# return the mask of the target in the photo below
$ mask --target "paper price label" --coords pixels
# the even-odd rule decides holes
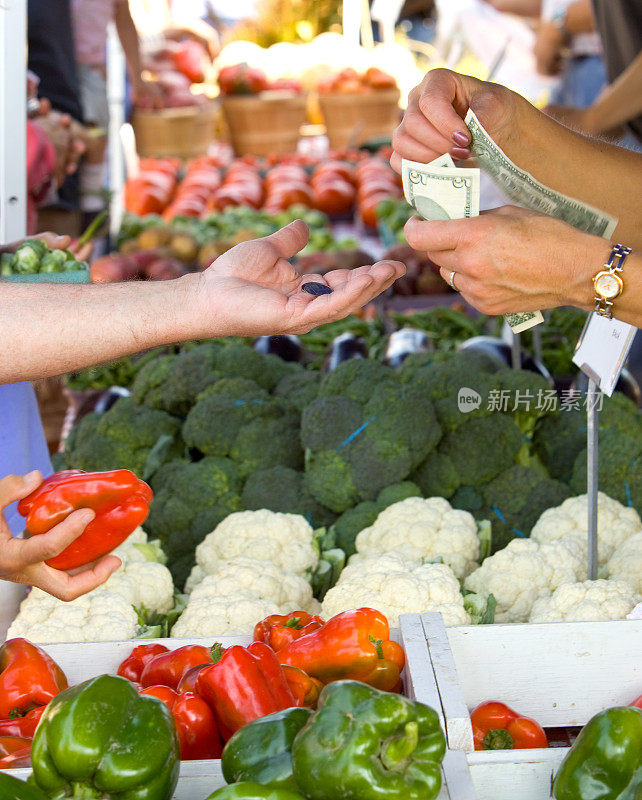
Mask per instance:
[[[573,361],[583,372],[597,384],[601,391],[610,396],[612,395],[629,353],[637,328],[633,326],[615,319],[609,319],[593,312],[589,317],[577,345]]]

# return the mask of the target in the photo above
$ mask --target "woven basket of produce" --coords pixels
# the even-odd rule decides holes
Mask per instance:
[[[307,100],[305,95],[278,91],[266,91],[257,95],[245,96],[240,95],[222,97],[222,107],[229,130],[232,143],[237,156],[250,155],[265,156],[271,153],[292,152],[296,150],[301,126],[306,121]]]
[[[384,90],[359,94],[336,93],[319,94],[319,101],[331,149],[340,149],[350,146],[358,146],[372,139],[391,136],[400,121],[399,101],[400,97],[399,89],[391,88]]]
[[[150,111],[136,109],[133,115],[132,124],[135,132],[138,155],[142,157],[165,157],[190,158],[205,154],[209,145],[215,137],[217,106],[216,102],[208,102],[204,104]]]

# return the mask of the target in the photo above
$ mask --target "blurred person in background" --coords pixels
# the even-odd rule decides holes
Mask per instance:
[[[139,37],[130,12],[127,0],[71,0],[71,16],[83,120],[88,127],[95,129],[96,134],[89,143],[83,164],[80,171],[80,208],[86,214],[85,224],[105,207],[103,192],[105,173],[105,156],[109,118],[106,76],[106,48],[109,23],[114,23],[125,55],[134,103],[138,103],[153,107],[159,94],[156,87],[142,78]]]
[[[551,106],[546,111],[566,124],[592,135],[614,134],[621,138],[622,145],[639,150],[642,140],[642,0],[592,0],[594,18],[601,40],[610,85],[602,92],[591,106],[585,109],[578,108],[569,103],[569,107]]]

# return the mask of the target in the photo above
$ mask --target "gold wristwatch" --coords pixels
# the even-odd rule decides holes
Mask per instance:
[[[595,294],[595,312],[600,315],[611,319],[614,300],[623,293],[624,287],[622,272],[624,261],[632,249],[620,244],[616,244],[602,270],[594,276],[593,283]]]

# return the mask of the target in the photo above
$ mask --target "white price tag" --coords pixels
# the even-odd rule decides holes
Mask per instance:
[[[612,396],[638,328],[615,319],[609,319],[593,312],[589,317],[577,345],[573,361],[581,370],[599,386],[600,390],[609,396]]]

